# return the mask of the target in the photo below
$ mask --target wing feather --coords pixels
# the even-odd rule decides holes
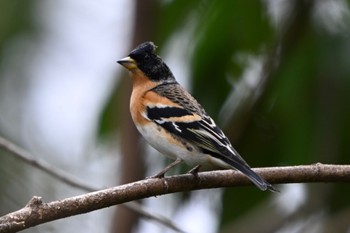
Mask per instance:
[[[244,160],[240,156],[233,148],[225,135],[209,116],[203,118],[198,115],[180,107],[160,106],[147,107],[147,112],[146,114],[147,118],[153,121],[158,125],[164,128],[175,136],[186,140],[197,146],[200,150],[205,151],[217,158],[228,157],[225,159],[231,159],[235,158],[246,164]]]
[[[253,171],[245,161],[233,147],[230,142],[221,130],[215,123],[206,113],[199,103],[177,83],[165,85],[161,85],[151,90],[162,96],[166,97],[180,106],[157,106],[157,105],[147,108],[146,116],[151,120],[181,140],[186,140],[199,148],[203,152],[221,160],[245,174],[250,180],[262,190],[268,189],[272,191],[276,191],[273,186],[268,183],[261,177]]]

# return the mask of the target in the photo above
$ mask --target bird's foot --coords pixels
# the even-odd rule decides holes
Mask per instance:
[[[166,172],[167,172],[172,168],[182,162],[182,160],[178,158],[179,159],[177,159],[166,167],[159,172],[155,175],[148,178],[156,178],[163,179]]]

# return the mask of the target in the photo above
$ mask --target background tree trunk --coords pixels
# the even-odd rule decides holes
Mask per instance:
[[[119,111],[122,115],[120,124],[121,128],[121,144],[122,158],[120,166],[121,170],[122,168],[120,181],[123,184],[143,179],[145,176],[145,165],[144,150],[141,150],[144,146],[140,138],[140,136],[132,121],[129,108],[129,103],[131,92],[131,79],[128,77],[124,77],[121,84],[122,96],[119,101],[120,110]],[[156,12],[156,1],[148,0],[139,0],[135,2],[135,16],[133,38],[130,50],[134,48],[139,44],[147,40],[151,40],[154,36]],[[140,216],[135,212],[123,207],[117,208],[113,223],[111,232],[126,233],[132,232],[137,224]],[[131,26],[133,25],[127,22],[126,21],[125,26]]]

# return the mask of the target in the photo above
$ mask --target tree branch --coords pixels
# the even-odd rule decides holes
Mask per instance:
[[[199,177],[197,178],[190,174],[172,176],[161,179],[152,178],[139,181],[77,196],[47,203],[42,202],[42,197],[33,197],[30,201],[24,208],[6,215],[0,218],[0,233],[6,233],[15,232],[47,222],[79,214],[85,213],[99,209],[127,202],[144,198],[172,193],[202,189],[226,187],[233,187],[251,184],[247,178],[242,174],[233,170],[224,170],[199,173]],[[269,182],[274,184],[279,183],[296,183],[319,182],[350,182],[350,165],[329,165],[317,163],[313,165],[292,166],[284,167],[258,168],[254,170],[265,178]]]
[[[27,151],[3,137],[0,136],[0,147],[9,152],[18,159],[50,175],[60,181],[73,187],[78,188],[85,191],[91,192],[96,191],[103,188],[92,187],[91,185],[84,182],[74,176],[70,174],[65,171],[61,170],[42,159],[36,157]],[[145,209],[141,204],[129,202],[122,205],[125,207],[137,213],[141,216],[148,219],[153,220],[157,222],[178,232],[182,232],[183,231],[170,220],[161,215],[157,214]],[[1,233],[1,227],[0,230]]]

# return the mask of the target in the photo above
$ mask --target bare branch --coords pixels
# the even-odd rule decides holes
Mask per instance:
[[[6,139],[0,136],[0,148],[2,148],[9,152],[17,158],[28,164],[41,170],[55,178],[73,187],[88,191],[94,191],[98,189],[89,185],[85,183],[73,176],[64,171],[61,170],[47,162],[33,155],[27,151]]]
[[[178,192],[212,188],[241,186],[251,184],[247,178],[242,174],[233,170],[224,170],[199,173],[199,177],[197,178],[190,174],[172,176],[161,179],[154,178],[139,181],[103,190],[48,203],[42,202],[41,197],[35,197],[22,209],[4,216],[0,218],[0,233],[16,232],[43,223],[66,217],[72,216],[123,203],[144,198]],[[284,167],[258,168],[254,170],[271,183],[296,183],[319,182],[350,182],[350,165],[327,165],[318,163],[313,165],[294,166]]]

